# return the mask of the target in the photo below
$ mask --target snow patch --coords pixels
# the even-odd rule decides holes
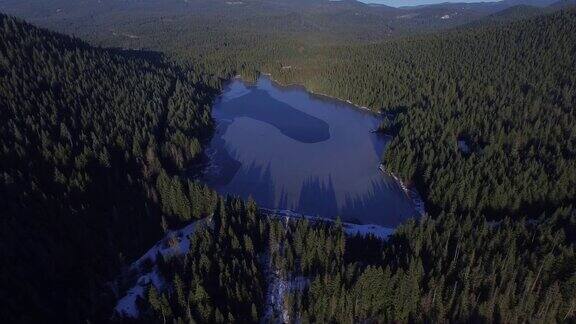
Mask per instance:
[[[397,16],[396,19],[411,19],[416,17],[420,14],[418,13],[409,13],[411,14],[406,14]]]
[[[179,255],[182,255],[188,251],[190,246],[190,237],[195,231],[198,225],[206,222],[206,219],[196,221],[191,223],[182,229],[168,232],[163,239],[158,242],[141,257],[131,265],[130,269],[138,269],[147,259],[154,263],[156,262],[156,258],[159,252],[164,258],[168,258]]]
[[[263,257],[264,272],[267,284],[267,290],[265,300],[265,307],[264,314],[260,321],[262,324],[267,323],[288,323],[288,315],[287,310],[284,309],[284,297],[286,289],[286,281],[282,279],[279,269],[274,269],[272,262],[270,253],[268,250]]]
[[[388,237],[394,233],[394,229],[371,224],[362,225],[356,224],[350,224],[344,223],[344,230],[348,235],[353,236],[357,235],[366,236],[372,235],[377,238],[385,241]]]
[[[303,291],[310,283],[310,279],[302,276],[297,276],[291,279],[287,279],[283,277],[279,270],[274,268],[272,264],[269,251],[267,251],[264,256],[262,261],[264,265],[264,272],[267,284],[267,289],[265,301],[265,307],[264,314],[260,321],[261,324],[268,323],[291,323],[290,317],[288,311],[285,307],[285,297],[286,293],[298,291]]]
[[[383,240],[387,239],[394,231],[394,229],[374,224],[357,224],[345,222],[341,222],[345,233],[351,236],[358,235],[366,236],[370,235]],[[334,219],[306,215],[300,214],[290,210],[278,210],[262,208],[260,209],[271,216],[283,217],[287,221],[294,219],[305,219],[314,222],[320,222],[335,223]]]
[[[147,286],[151,284],[158,289],[162,289],[164,287],[165,283],[158,272],[157,266],[154,267],[152,271],[139,277],[135,286],[129,289],[124,297],[119,300],[114,311],[124,317],[138,318],[139,312],[136,302],[139,297],[143,299]]]
[[[118,301],[114,310],[116,314],[125,317],[138,318],[139,312],[136,302],[139,297],[143,298],[147,287],[151,284],[159,290],[162,290],[165,286],[165,282],[160,274],[157,266],[155,265],[158,254],[162,255],[164,259],[183,255],[189,251],[191,237],[199,226],[206,223],[209,219],[204,219],[194,222],[179,230],[169,232],[140,258],[130,265],[129,270],[138,272],[143,271],[142,267],[145,262],[150,262],[154,265],[150,271],[140,275],[137,280],[135,285],[126,292],[125,296]]]

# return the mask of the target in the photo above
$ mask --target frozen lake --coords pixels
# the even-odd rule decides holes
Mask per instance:
[[[205,169],[204,181],[219,192],[244,197],[252,196],[262,207],[274,209],[288,209],[308,215],[334,218],[340,215],[343,220],[367,224],[375,224],[394,227],[404,219],[418,215],[412,203],[396,182],[378,169],[388,138],[370,131],[379,125],[379,117],[369,112],[361,110],[345,102],[311,94],[301,87],[282,87],[265,77],[260,77],[256,84],[248,84],[238,78],[232,80],[215,103],[212,114],[218,126],[208,150],[209,164]]]

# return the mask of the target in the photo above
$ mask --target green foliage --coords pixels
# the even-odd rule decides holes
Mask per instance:
[[[204,141],[212,127],[208,106],[217,90],[210,87],[201,73],[172,64],[160,56],[150,59],[144,53],[94,48],[76,39],[38,29],[12,18],[0,14],[0,206],[2,217],[0,253],[3,257],[2,280],[2,318],[7,321],[60,321],[79,322],[85,319],[109,318],[111,311],[111,291],[106,283],[117,275],[126,257],[132,259],[161,235],[160,225],[163,210],[167,216],[163,223],[173,224],[206,214],[213,208],[214,194],[202,186],[179,179],[174,172],[196,161]]]
[[[308,288],[291,290],[284,299],[291,317],[307,322],[467,322],[540,322],[574,321],[576,286],[575,226],[576,168],[576,78],[576,11],[569,10],[497,27],[486,24],[443,34],[401,38],[377,44],[341,44],[369,30],[368,41],[381,38],[379,31],[357,27],[374,17],[355,18],[350,33],[336,29],[337,39],[324,39],[334,25],[329,15],[290,13],[246,19],[242,14],[234,23],[221,24],[208,15],[175,17],[175,21],[153,16],[131,20],[124,25],[146,35],[118,41],[94,26],[103,21],[117,28],[119,23],[105,13],[80,32],[101,43],[161,49],[178,58],[178,64],[152,52],[97,49],[77,40],[35,28],[17,20],[0,15],[0,187],[2,278],[2,314],[7,322],[109,320],[113,298],[107,284],[120,272],[126,258],[132,259],[172,226],[211,215],[211,224],[195,233],[186,257],[166,260],[158,266],[169,287],[150,287],[141,308],[144,320],[155,322],[257,322],[264,312],[264,293],[267,289],[261,260],[265,255],[286,280],[302,277],[310,281]],[[426,200],[431,217],[401,226],[386,244],[373,238],[345,237],[341,223],[280,222],[261,216],[254,202],[218,198],[214,192],[188,177],[189,166],[200,163],[202,148],[212,129],[209,107],[222,79],[239,72],[247,79],[256,78],[259,72],[270,72],[282,83],[302,83],[312,90],[349,100],[385,113],[380,130],[395,135],[383,159],[388,169],[415,184]]]
[[[496,224],[477,217],[460,217],[446,213],[434,220],[426,219],[401,226],[385,245],[370,244],[370,238],[349,238],[345,254],[332,258],[318,259],[312,268],[306,266],[306,260],[312,252],[307,248],[296,255],[296,262],[287,265],[288,277],[304,275],[313,279],[308,288],[297,292],[289,308],[299,318],[307,317],[311,322],[360,322],[365,321],[386,322],[395,321],[468,322],[472,321],[489,322],[559,322],[574,318],[574,297],[576,293],[576,231],[576,210],[564,207],[551,215],[544,216],[537,222],[514,221],[508,218]],[[289,249],[296,247],[296,238],[302,235],[301,230],[316,233],[310,239],[328,247],[336,245],[343,235],[334,229],[299,224],[288,229]],[[366,258],[374,250],[380,254],[380,258]],[[334,259],[344,260],[339,265]]]
[[[265,284],[259,261],[259,255],[263,253],[264,239],[259,230],[260,226],[268,227],[264,217],[259,217],[254,205],[246,204],[238,199],[220,199],[211,220],[211,224],[202,228],[192,237],[190,249],[183,259],[170,259],[161,269],[161,275],[166,278],[173,278],[172,289],[168,290],[166,296],[171,312],[158,312],[158,303],[150,298],[144,308],[144,318],[151,321],[166,320],[206,322],[258,322],[258,314],[263,311]],[[149,294],[156,291],[153,285],[149,290]]]
[[[576,103],[576,10],[565,11],[497,27],[490,26],[474,29],[462,29],[444,34],[407,38],[376,45],[329,47],[291,58],[286,63],[295,69],[281,69],[271,64],[262,68],[284,83],[301,83],[315,91],[350,100],[386,114],[381,130],[395,134],[384,156],[385,167],[407,181],[416,184],[432,211],[480,212],[494,218],[512,214],[525,214],[535,217],[564,203],[574,202],[576,195],[576,117],[574,108]],[[469,149],[465,150],[460,147],[463,142]]]

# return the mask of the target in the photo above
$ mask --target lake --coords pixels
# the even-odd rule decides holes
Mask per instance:
[[[212,113],[217,125],[215,133],[206,152],[209,160],[203,175],[203,180],[221,194],[230,194],[247,198],[251,195],[261,207],[272,209],[287,209],[307,215],[334,218],[339,215],[345,221],[394,227],[407,218],[418,215],[414,205],[393,178],[380,171],[378,167],[389,138],[371,131],[379,126],[380,117],[342,101],[312,94],[299,86],[284,87],[277,84],[268,77],[262,75],[255,84],[249,84],[238,78],[231,80],[214,104]]]

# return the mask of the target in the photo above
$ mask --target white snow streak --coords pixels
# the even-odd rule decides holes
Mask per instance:
[[[205,223],[207,219],[203,219],[192,223],[179,230],[168,232],[165,237],[158,242],[141,257],[130,266],[130,270],[138,272],[143,271],[142,266],[148,259],[153,265],[152,270],[139,276],[135,285],[127,291],[126,295],[119,300],[115,308],[115,312],[122,316],[136,318],[140,315],[136,303],[137,297],[143,297],[146,289],[151,282],[157,289],[162,289],[165,283],[162,277],[161,277],[155,264],[158,252],[166,259],[171,257],[183,255],[188,252],[190,245],[190,239],[199,225]]]
[[[264,274],[266,278],[267,288],[265,303],[265,309],[264,314],[260,321],[261,324],[268,323],[291,323],[290,317],[284,301],[287,292],[302,291],[309,285],[310,281],[309,279],[301,276],[298,276],[291,279],[287,279],[283,277],[279,269],[274,268],[270,259],[270,254],[268,250],[263,258],[264,268]]]
[[[357,224],[342,222],[343,228],[346,234],[353,236],[358,234],[364,236],[372,235],[377,238],[384,240],[388,238],[394,231],[395,229],[373,224]],[[290,210],[276,210],[260,208],[265,212],[272,216],[281,217],[285,218],[287,221],[291,219],[306,219],[312,222],[322,222],[335,223],[334,219],[319,217],[303,215]]]
[[[138,318],[139,312],[136,303],[138,297],[143,298],[148,285],[152,284],[160,291],[165,285],[165,281],[160,275],[158,269],[155,264],[158,253],[167,258],[184,255],[189,249],[191,236],[200,225],[207,223],[209,219],[204,219],[192,223],[179,230],[170,232],[130,266],[130,270],[140,273],[135,285],[127,291],[125,295],[118,302],[115,308],[116,314],[127,317]],[[284,307],[284,295],[290,291],[303,290],[309,283],[309,279],[302,277],[296,277],[292,279],[282,278],[279,269],[273,269],[267,253],[263,261],[265,274],[268,284],[265,312],[262,322],[267,323],[271,322],[284,323],[289,322],[289,316],[287,311]],[[372,235],[377,238],[384,240],[394,233],[394,229],[372,224],[356,224],[343,222],[342,226],[346,234],[367,236]],[[289,210],[273,210],[261,208],[263,211],[273,216],[281,217],[288,221],[292,219],[306,219],[312,222],[324,222],[335,223],[334,219],[302,215]],[[149,262],[153,265],[150,271],[143,273],[143,266],[145,262]]]

